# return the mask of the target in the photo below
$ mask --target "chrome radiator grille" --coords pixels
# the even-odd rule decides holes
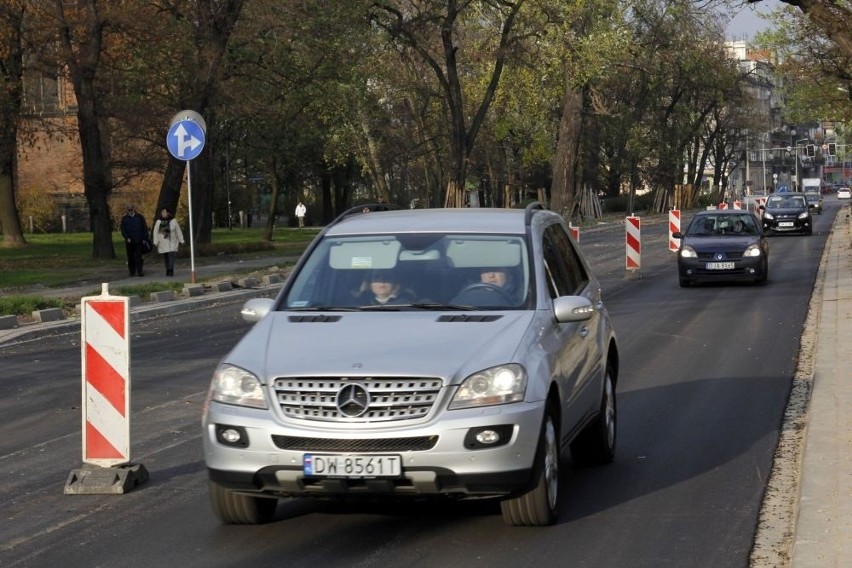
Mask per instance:
[[[274,388],[278,404],[284,416],[291,419],[337,422],[374,422],[408,420],[422,418],[430,412],[442,387],[442,380],[433,378],[386,377],[382,378],[279,378],[274,381]]]

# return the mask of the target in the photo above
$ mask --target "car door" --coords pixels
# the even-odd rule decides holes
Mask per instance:
[[[601,359],[599,343],[601,314],[596,310],[589,320],[576,323],[559,323],[552,319],[551,340],[555,343],[551,347],[555,357],[552,371],[563,387],[562,393],[566,419],[565,425],[569,431],[584,421],[587,416],[597,410],[600,397],[600,388],[593,387],[600,382],[601,373],[600,364]],[[577,248],[573,245],[567,232],[561,224],[555,222],[544,229],[542,248],[545,269],[551,301],[559,296],[578,295],[586,297],[597,307],[600,301],[598,288],[592,289],[590,278],[579,255]]]

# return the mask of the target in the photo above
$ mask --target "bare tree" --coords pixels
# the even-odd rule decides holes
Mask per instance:
[[[384,29],[400,48],[415,53],[431,69],[444,95],[448,120],[446,126],[451,147],[450,172],[445,198],[445,206],[458,208],[464,204],[464,192],[468,161],[478,133],[496,92],[504,66],[510,54],[509,45],[514,41],[513,30],[519,12],[526,0],[482,0],[478,2],[449,0],[437,4],[432,11],[407,10],[402,4],[406,2],[374,2],[373,23]],[[466,99],[459,56],[465,46],[460,39],[463,17],[465,10],[477,10],[472,20],[480,24],[486,21],[485,14],[491,14],[497,24],[497,45],[492,47],[493,58],[490,76],[478,104],[470,105]],[[466,45],[467,49],[477,51],[476,46]],[[440,38],[438,44],[434,46],[432,38]],[[468,112],[475,105],[475,112]]]
[[[219,73],[229,40],[240,15],[245,0],[199,0],[190,4],[179,0],[161,0],[156,3],[167,16],[186,26],[191,43],[184,44],[192,47],[192,51],[187,53],[189,63],[183,66],[187,74],[182,80],[183,89],[175,103],[181,106],[174,111],[192,110],[205,117],[209,133],[217,126],[208,111],[218,88]],[[196,242],[210,242],[212,226],[213,192],[214,185],[212,152],[209,147],[189,163],[193,182],[193,218]],[[186,166],[186,162],[169,157],[159,196],[157,210],[163,207],[173,207],[178,203]],[[191,13],[185,10],[188,5],[193,7]]]
[[[108,205],[108,197],[112,189],[111,167],[108,155],[109,136],[103,104],[105,99],[97,84],[106,24],[98,0],[81,0],[73,5],[61,0],[54,0],[53,5],[40,15],[46,26],[44,30],[49,47],[51,35],[58,43],[56,58],[66,69],[72,83],[77,104],[77,123],[82,153],[84,190],[89,211],[90,224],[93,237],[92,257],[96,259],[111,259],[116,257],[112,239],[113,226]]]
[[[846,0],[778,0],[781,2],[797,8],[824,32],[829,39],[837,45],[848,58],[852,58],[852,9],[852,5]],[[762,0],[747,0],[748,3],[755,3]]]

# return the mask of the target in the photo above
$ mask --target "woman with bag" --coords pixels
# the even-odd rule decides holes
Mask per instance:
[[[153,228],[153,244],[157,249],[158,253],[163,255],[166,272],[166,276],[173,276],[175,256],[180,244],[184,244],[184,239],[179,225],[167,208],[163,208]]]

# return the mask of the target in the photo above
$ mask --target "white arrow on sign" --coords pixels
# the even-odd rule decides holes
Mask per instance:
[[[194,136],[189,135],[183,124],[179,124],[174,133],[177,143],[177,152],[179,156],[185,156],[187,147],[190,150],[195,150],[203,142]]]

